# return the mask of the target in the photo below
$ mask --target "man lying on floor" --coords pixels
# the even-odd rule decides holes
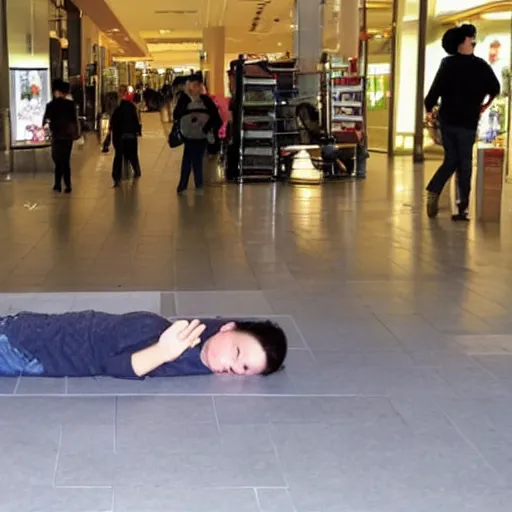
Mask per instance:
[[[158,315],[147,312],[138,312],[123,314],[111,314],[93,311],[84,311],[59,314],[42,314],[26,312],[0,318],[0,375],[7,376],[83,377],[102,376],[130,379],[141,379],[145,377],[165,377],[219,373],[238,375],[269,375],[282,367],[287,351],[287,341],[283,329],[269,321],[228,321],[220,319],[170,321]]]

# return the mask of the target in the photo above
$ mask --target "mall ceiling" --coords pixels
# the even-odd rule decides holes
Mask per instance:
[[[242,52],[261,53],[274,53],[292,50],[293,10],[293,0],[149,0],[142,2],[119,0],[75,0],[76,5],[97,24],[99,28],[117,42],[122,50],[120,57],[133,57],[139,59],[145,55],[150,56],[157,66],[196,64],[198,57],[198,51],[201,46],[203,27],[223,25],[226,29],[226,54],[237,54]],[[369,10],[368,21],[369,27],[375,30],[386,30],[391,24],[391,14],[392,0],[368,0]],[[335,13],[340,4],[340,0],[327,0],[324,10],[325,46],[331,48],[336,46],[337,35],[335,23]]]

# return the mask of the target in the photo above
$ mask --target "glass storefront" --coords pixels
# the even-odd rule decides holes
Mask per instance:
[[[512,125],[510,117],[511,51],[512,17],[511,4],[508,0],[429,0],[426,27],[424,89],[421,94],[425,96],[432,83],[441,61],[446,55],[441,45],[442,36],[447,29],[460,23],[467,22],[473,23],[477,28],[478,33],[475,54],[489,62],[502,86],[502,92],[488,111],[482,117],[479,128],[479,146],[484,147],[512,147],[512,137],[508,136]],[[418,45],[420,41],[420,5],[418,0],[400,0],[395,4],[396,36],[392,51],[394,58],[394,76],[391,81],[391,93],[394,98],[394,108],[392,118],[391,152],[409,154],[413,152],[416,115],[416,101],[418,70]],[[424,149],[427,154],[442,154],[442,149],[434,143],[425,130]],[[372,115],[369,110],[368,116],[369,122]]]
[[[367,110],[367,127],[370,150],[387,152],[389,137],[389,114],[391,94],[391,55],[389,49],[391,42],[389,39],[373,39],[369,45],[369,60],[367,72],[367,96],[366,100]]]
[[[443,2],[443,11],[436,13],[438,17],[432,18],[429,24],[429,33],[435,36],[428,41],[426,49],[425,94],[432,82],[441,61],[445,54],[441,46],[441,38],[445,30],[451,26],[449,22],[453,19],[452,26],[457,22],[471,22],[477,27],[477,44],[474,53],[489,63],[496,75],[501,85],[501,94],[493,103],[490,109],[481,116],[478,132],[478,148],[493,147],[510,148],[512,144],[512,138],[510,134],[511,122],[510,118],[511,106],[510,88],[511,80],[511,53],[512,13],[506,10],[496,12],[496,2],[492,3],[494,10],[487,12],[485,6],[487,2],[472,0],[451,0],[447,2],[452,8],[464,1],[464,8],[468,2],[472,2],[474,8],[471,12],[466,9],[459,13],[451,11],[446,14],[447,7]],[[424,143],[426,153],[439,151],[430,137],[426,134]],[[505,171],[508,175],[508,164]]]

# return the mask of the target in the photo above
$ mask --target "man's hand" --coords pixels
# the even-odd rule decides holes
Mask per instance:
[[[178,359],[187,349],[197,346],[201,341],[200,337],[207,327],[198,320],[194,320],[191,322],[184,320],[178,320],[161,335],[157,343],[165,362],[170,362]]]

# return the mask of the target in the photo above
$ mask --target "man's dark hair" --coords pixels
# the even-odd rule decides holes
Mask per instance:
[[[52,83],[52,90],[55,94],[55,92],[59,92],[65,95],[69,94],[70,90],[70,83],[66,82],[61,79],[54,79]]]
[[[470,38],[475,38],[477,34],[477,30],[475,25],[468,23],[464,23],[457,28],[459,29],[461,36],[461,43],[463,42],[465,38],[469,37]]]
[[[236,321],[236,330],[250,335],[257,339],[266,354],[267,363],[262,375],[269,375],[283,368],[283,364],[287,353],[287,338],[282,328],[276,324],[270,321]]]
[[[196,72],[198,73],[193,73],[193,74],[189,76],[188,81],[190,82],[201,83],[202,85],[203,81],[203,77],[201,72]]]
[[[475,38],[477,33],[477,29],[474,25],[467,23],[463,23],[465,24],[448,29],[443,36],[442,41],[442,47],[449,55],[453,55],[457,54],[459,45],[462,44],[467,37],[471,38]]]

